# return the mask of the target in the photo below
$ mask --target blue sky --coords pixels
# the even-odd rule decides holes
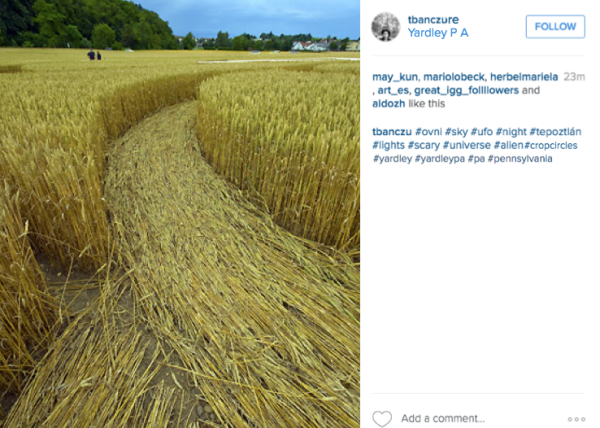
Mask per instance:
[[[283,33],[287,34],[310,33],[315,37],[337,36],[339,38],[349,37],[353,39],[359,38],[360,0],[306,0],[292,3],[280,0],[171,0],[167,1],[151,0],[132,0],[145,8],[158,13],[162,19],[168,21],[175,35],[185,36],[190,30],[196,37],[216,37],[218,31],[228,31],[231,38],[244,32],[258,36],[263,32],[273,31],[276,35]]]

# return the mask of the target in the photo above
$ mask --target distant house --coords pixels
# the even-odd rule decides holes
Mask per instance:
[[[208,47],[209,48],[213,46],[214,46],[215,39],[207,38],[196,38],[196,46],[203,49]]]
[[[315,52],[320,52],[329,50],[330,43],[328,41],[322,40],[322,41],[315,43],[311,44],[307,49]]]
[[[203,39],[194,37],[194,42],[196,47],[202,47],[204,42],[209,39]],[[179,43],[182,43],[185,37],[183,36],[179,36],[175,35],[174,37],[177,39]]]
[[[311,47],[312,43],[308,42],[304,42],[298,41],[297,42],[293,42],[291,50],[294,51],[303,51],[310,50],[312,49],[308,49]]]
[[[349,41],[348,43],[347,41],[346,51],[360,51],[360,41]]]

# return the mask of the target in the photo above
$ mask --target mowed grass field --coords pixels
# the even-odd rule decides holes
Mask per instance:
[[[358,58],[358,54],[252,54],[214,51],[104,52],[102,61],[88,61],[85,50],[0,49],[0,225],[0,398],[19,399],[8,414],[0,409],[0,426],[243,426],[358,426],[359,366],[359,274],[357,264],[360,252],[359,89],[359,62],[327,59],[331,56]],[[94,291],[84,305],[68,306],[65,294]],[[43,261],[68,279],[53,285]],[[231,63],[227,60],[293,59],[295,61]],[[88,277],[84,285],[69,283],[71,276]]]

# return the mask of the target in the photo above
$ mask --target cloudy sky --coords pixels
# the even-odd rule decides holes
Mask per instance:
[[[353,39],[359,38],[360,0],[306,0],[292,3],[284,0],[133,0],[145,8],[158,13],[162,19],[168,21],[175,35],[185,36],[190,30],[196,37],[216,37],[218,31],[228,31],[231,38],[244,32],[258,36],[263,32],[273,31],[276,35],[283,33],[287,34],[310,33],[315,37],[335,36],[339,38],[349,37]]]

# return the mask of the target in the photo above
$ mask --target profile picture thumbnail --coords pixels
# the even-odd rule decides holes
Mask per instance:
[[[392,40],[398,36],[400,29],[400,25],[399,21],[397,17],[391,13],[387,12],[384,12],[377,15],[374,19],[372,23],[372,31],[374,35],[378,40],[386,42]]]

